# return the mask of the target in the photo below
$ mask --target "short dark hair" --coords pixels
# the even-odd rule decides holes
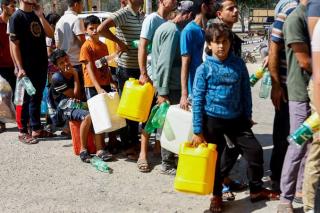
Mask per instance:
[[[201,10],[202,4],[209,5],[211,1],[212,0],[194,0],[193,3],[194,1],[193,8],[193,14],[195,14],[196,15],[201,13]]]
[[[223,2],[228,1],[232,1],[237,2],[234,0],[216,0],[214,4],[214,12],[215,16],[218,10],[219,12],[223,7]]]
[[[81,0],[67,0],[68,6],[70,7],[74,6],[75,3],[79,3],[83,1]]]
[[[228,27],[228,26],[223,23],[212,23],[208,25],[205,32],[205,39],[207,43],[208,44],[209,44],[216,41],[220,38],[222,37],[227,38],[232,44],[233,39],[233,35],[231,30]],[[207,54],[211,54],[210,50],[207,47],[206,52]]]
[[[61,58],[67,56],[66,52],[60,49],[58,49],[51,53],[49,60],[50,58],[50,62],[51,62],[55,65],[57,65],[57,61]]]
[[[58,14],[54,13],[50,13],[45,17],[49,24],[52,25],[56,25],[56,24],[60,18],[60,16]]]
[[[84,25],[86,29],[88,25],[93,24],[101,24],[101,23],[100,19],[96,16],[95,15],[91,15],[87,17],[84,19]]]

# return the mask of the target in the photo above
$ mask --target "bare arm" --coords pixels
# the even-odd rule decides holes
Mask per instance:
[[[309,52],[310,52],[309,49],[308,45],[304,43],[294,43],[289,46],[292,48],[292,49],[296,58],[297,58],[300,68],[307,71],[310,73],[312,73],[311,64],[311,58]]]
[[[313,98],[316,109],[319,114],[320,112],[320,68],[320,52],[313,52],[312,55],[313,59],[318,59],[316,60],[312,60],[312,65],[314,69],[313,72],[314,91]]]
[[[100,24],[98,28],[98,33],[102,36],[106,37],[108,39],[113,41],[118,44],[119,47],[121,52],[125,52],[129,49],[128,48],[125,43],[124,43],[113,34],[110,30],[111,27],[115,27],[116,26],[114,22],[110,17],[109,19],[107,19]]]
[[[101,87],[98,82],[93,71],[93,64],[89,61],[85,63],[87,64],[86,65],[87,71],[89,75],[89,77],[98,93],[99,94],[105,92]]]
[[[53,29],[46,19],[45,19],[42,7],[39,5],[36,6],[34,11],[37,16],[38,16],[43,27],[46,35],[47,37],[52,38],[54,37],[54,33]]]
[[[17,41],[10,41],[10,48],[13,58],[14,62],[18,69],[18,73],[17,76],[18,78],[22,78],[25,74],[25,72],[23,68],[21,55],[20,48],[20,43],[17,39]]]
[[[182,109],[188,110],[188,100],[187,102],[188,94],[188,84],[189,68],[191,60],[191,56],[189,55],[185,55],[183,56],[182,57],[181,75],[181,92],[182,92],[181,96],[180,105]]]
[[[144,84],[145,83],[149,81],[150,81],[150,79],[147,73],[147,65],[146,67],[147,59],[147,48],[149,41],[148,39],[142,38],[140,37],[138,52],[138,59],[140,71],[140,82]]]
[[[280,51],[283,46],[283,45],[280,44],[273,41],[270,41],[269,56],[268,68],[271,75],[272,80],[272,84],[276,86],[280,86],[279,65],[280,67]]]

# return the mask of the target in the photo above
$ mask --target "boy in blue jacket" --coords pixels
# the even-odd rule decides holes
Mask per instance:
[[[220,165],[221,155],[224,149],[226,143],[224,135],[228,136],[234,143],[248,163],[248,173],[250,192],[250,197],[252,202],[268,199],[279,199],[279,195],[262,187],[263,167],[263,151],[261,146],[253,134],[251,129],[252,125],[252,102],[248,71],[243,60],[237,57],[229,50],[232,42],[232,35],[230,29],[223,24],[213,23],[207,27],[205,38],[208,46],[207,52],[208,56],[206,61],[199,66],[196,72],[193,88],[193,129],[194,133],[193,140],[193,145],[196,146],[204,142],[217,144],[218,159],[216,166],[213,198],[211,199],[210,212],[222,212],[222,179],[220,171]]]

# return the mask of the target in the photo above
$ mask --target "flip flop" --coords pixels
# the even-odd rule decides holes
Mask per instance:
[[[137,164],[138,169],[139,171],[144,173],[148,172],[152,171],[151,170],[149,166],[148,161],[144,159],[138,159]]]
[[[32,137],[37,139],[46,138],[56,137],[57,135],[45,130],[41,130],[39,131],[35,134],[32,135]]]
[[[26,133],[23,134],[18,136],[19,141],[25,144],[31,145],[33,144],[37,144],[39,141],[38,142],[37,138],[35,138],[30,135]]]

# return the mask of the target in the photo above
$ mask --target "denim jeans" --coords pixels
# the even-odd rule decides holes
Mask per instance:
[[[28,95],[26,91],[25,90],[24,96],[23,103],[21,111],[21,115],[17,122],[21,122],[22,126],[23,127],[18,130],[22,133],[28,133],[28,125],[30,120],[30,126],[33,131],[35,131],[41,129],[40,112],[42,96],[43,96],[43,91],[46,84],[46,70],[41,73],[45,73],[45,75],[41,75],[35,76],[30,75],[28,76],[30,79],[33,85],[36,90],[35,94],[31,96]]]

